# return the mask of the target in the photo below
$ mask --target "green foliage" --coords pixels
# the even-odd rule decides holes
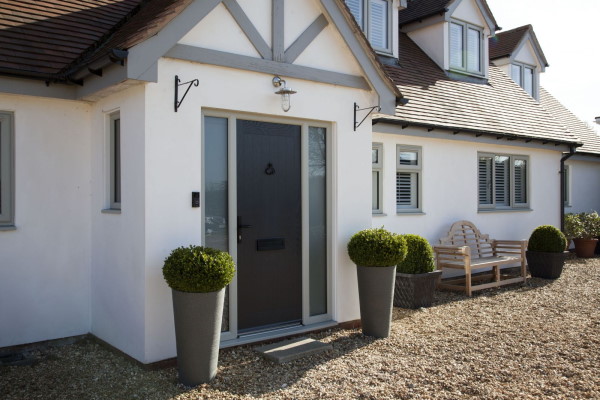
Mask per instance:
[[[396,265],[406,257],[407,249],[405,240],[402,236],[388,231],[382,228],[374,228],[361,231],[352,236],[347,247],[349,256],[354,263],[361,266],[384,267]]]
[[[420,236],[412,234],[407,234],[403,235],[407,245],[407,257],[397,265],[397,272],[412,274],[420,274],[434,271],[435,267],[432,247],[426,239]]]
[[[169,286],[173,289],[183,292],[205,293],[219,291],[230,283],[233,278],[235,271],[235,266],[232,258],[228,253],[212,248],[197,246],[191,246],[187,247],[180,247],[172,251],[171,253],[165,260],[163,268],[163,275]]]
[[[528,251],[558,253],[565,251],[567,244],[567,240],[564,234],[559,230],[553,226],[549,225],[542,225],[533,230],[528,242]]]
[[[565,227],[564,232],[567,238],[572,239],[578,238],[591,239],[600,235],[600,216],[595,210],[594,212],[588,213],[583,212],[578,214],[574,214],[570,213],[565,215]]]

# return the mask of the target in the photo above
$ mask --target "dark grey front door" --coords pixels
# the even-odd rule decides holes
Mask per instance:
[[[302,318],[301,171],[301,126],[251,121],[237,120],[237,181],[238,247],[237,253],[238,269],[238,330],[242,332],[299,322]]]

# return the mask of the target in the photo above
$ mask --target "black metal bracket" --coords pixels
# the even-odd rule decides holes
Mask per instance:
[[[197,79],[182,83],[176,74],[175,78],[175,86],[174,111],[177,112],[182,103],[192,86],[198,87],[199,85],[199,80]],[[180,101],[179,99],[179,86],[183,86],[184,85],[188,85],[181,99]]]
[[[382,109],[379,105],[371,107],[361,108],[356,104],[358,103],[354,103],[354,131],[358,130],[356,129],[370,116],[368,115],[372,114],[376,109],[378,113]],[[365,117],[359,122],[357,122],[357,112],[359,111],[363,111],[365,110],[369,110]]]

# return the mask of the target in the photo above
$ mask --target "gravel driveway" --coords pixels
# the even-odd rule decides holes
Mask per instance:
[[[218,376],[212,383],[189,389],[177,384],[176,369],[168,368],[157,371],[146,371],[91,339],[67,346],[41,349],[25,354],[31,359],[32,365],[0,366],[0,399],[221,399],[240,398],[297,399],[600,399],[600,258],[589,260],[570,260],[561,278],[554,282],[532,278],[525,284],[478,292],[471,298],[449,292],[437,292],[434,307],[414,311],[395,308],[391,338],[377,341],[363,336],[356,330],[331,330],[310,336],[334,344],[332,352],[279,365],[258,357],[250,346],[221,350]]]

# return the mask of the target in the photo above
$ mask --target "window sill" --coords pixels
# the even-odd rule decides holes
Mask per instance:
[[[3,225],[5,226],[0,226],[0,231],[12,231],[17,230],[16,226],[14,225]]]
[[[103,209],[102,208],[101,213],[106,214],[121,214],[121,209]]]
[[[382,212],[372,212],[372,216],[379,216],[384,217],[382,216],[387,216],[387,214]]]
[[[479,208],[478,213],[505,213],[524,212],[531,212],[534,210],[530,208],[512,208],[510,209],[480,209]]]
[[[419,215],[426,215],[426,213],[419,210],[413,210],[409,211],[397,211],[396,214],[397,216],[406,215],[416,216]]]

